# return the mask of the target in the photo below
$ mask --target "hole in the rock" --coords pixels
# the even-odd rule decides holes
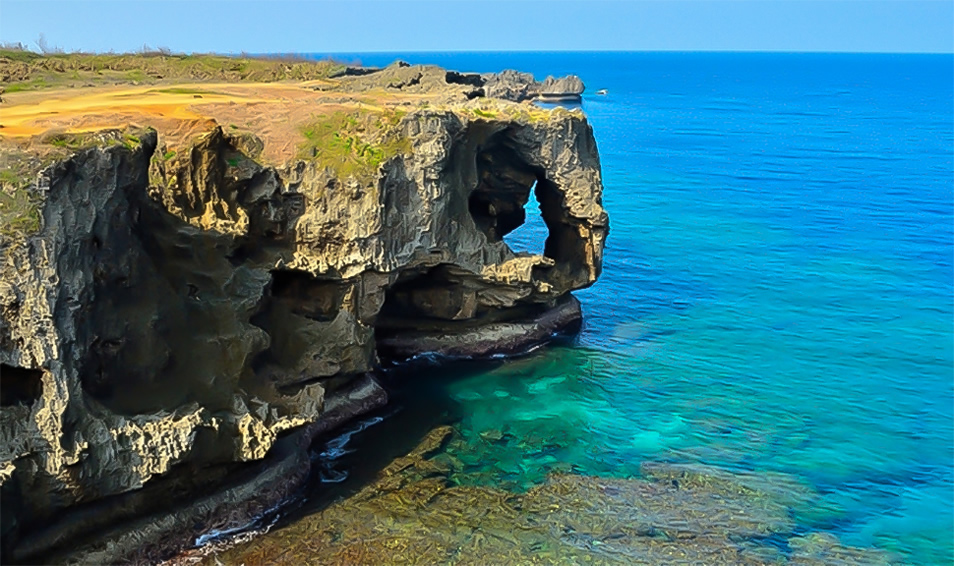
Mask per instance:
[[[31,405],[42,395],[42,371],[18,367],[4,364],[0,364],[0,406],[25,405]]]
[[[528,200],[535,178],[533,171],[515,155],[513,151],[500,143],[496,143],[479,152],[476,157],[478,183],[469,196],[469,210],[477,226],[491,242],[498,242],[507,234],[524,223],[526,214],[524,207]]]
[[[478,181],[469,198],[469,210],[476,225],[485,235],[489,242],[504,241],[513,251],[540,254],[559,260],[567,251],[566,244],[572,246],[573,232],[560,221],[563,216],[561,195],[556,185],[546,177],[542,169],[531,165],[523,159],[508,140],[507,131],[495,135],[476,155],[476,164]]]
[[[535,195],[537,184],[534,184],[534,190],[530,191],[529,199],[524,207],[525,213],[525,222],[503,237],[504,242],[515,252],[525,252],[537,255],[543,255],[545,251],[545,243],[549,234],[548,228],[543,218],[540,206]]]
[[[542,218],[548,230],[544,248],[544,255],[555,260],[559,264],[568,264],[576,261],[581,243],[578,232],[572,227],[561,220],[565,217],[563,197],[556,184],[541,175],[537,183],[535,192],[540,208]]]

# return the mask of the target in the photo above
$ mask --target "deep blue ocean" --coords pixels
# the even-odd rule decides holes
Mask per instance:
[[[637,476],[642,460],[700,463],[732,470],[785,472],[811,484],[822,496],[812,508],[792,510],[800,529],[833,533],[846,544],[884,548],[912,564],[954,564],[954,267],[954,58],[949,55],[692,53],[411,53],[335,55],[342,60],[382,66],[397,59],[483,73],[512,67],[538,76],[577,74],[588,86],[582,106],[594,129],[602,161],[605,205],[611,220],[602,279],[579,295],[585,308],[586,324],[576,344],[549,348],[487,370],[454,373],[432,381],[421,410],[433,411],[439,396],[470,447],[455,456],[472,465],[457,481],[524,489],[558,468],[585,474]],[[507,239],[515,249],[539,249],[546,227],[532,214],[531,221]],[[503,429],[514,442],[481,443],[481,432]],[[560,450],[532,450],[534,435],[559,440]]]

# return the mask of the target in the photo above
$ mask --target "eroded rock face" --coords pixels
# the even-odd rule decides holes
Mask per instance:
[[[145,135],[137,148],[87,149],[45,171],[41,231],[21,242],[5,241],[0,276],[0,355],[3,401],[0,411],[0,479],[2,483],[4,552],[16,556],[17,542],[60,510],[135,490],[176,470],[196,471],[264,458],[283,432],[321,426],[332,405],[338,416],[349,401],[348,385],[377,367],[383,356],[408,357],[477,336],[482,349],[461,355],[505,353],[547,340],[551,334],[580,323],[578,305],[567,293],[592,284],[599,275],[608,223],[602,206],[599,158],[591,129],[580,113],[552,112],[546,120],[477,117],[460,111],[420,109],[403,117],[399,127],[411,150],[383,162],[371,181],[340,176],[305,159],[270,168],[256,160],[262,143],[216,128],[174,159],[156,159],[157,134]],[[502,238],[522,223],[530,193],[534,190],[549,232],[543,255],[514,254]],[[364,392],[361,411],[385,400],[383,393]]]

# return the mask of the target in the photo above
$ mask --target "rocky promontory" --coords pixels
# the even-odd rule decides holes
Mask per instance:
[[[489,81],[433,67],[396,65],[370,73],[346,73],[332,64],[229,61],[206,77],[202,60],[130,58],[96,71],[97,62],[0,55],[0,75],[6,88],[0,134],[0,372],[0,480],[3,562],[153,560],[211,530],[235,527],[291,494],[308,473],[307,445],[314,436],[385,403],[387,395],[373,377],[378,367],[424,354],[463,357],[515,354],[579,327],[582,312],[570,292],[590,285],[599,277],[608,221],[601,204],[601,164],[592,130],[580,110],[546,109],[495,97]],[[532,191],[549,232],[541,255],[513,252],[503,238],[523,223]],[[34,89],[36,73],[63,78],[65,88]]]
[[[532,74],[508,70],[498,73],[486,74],[481,77],[485,91],[488,96],[510,100],[517,102],[528,100],[536,100],[542,102],[580,102],[585,88],[581,78],[572,75],[558,78],[550,76],[541,82],[537,81]]]

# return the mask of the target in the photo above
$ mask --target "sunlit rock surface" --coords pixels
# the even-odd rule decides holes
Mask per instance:
[[[18,561],[41,555],[99,527],[138,516],[157,501],[202,489],[204,494],[235,465],[265,459],[281,437],[294,431],[298,447],[327,426],[330,405],[339,421],[384,403],[384,391],[365,375],[384,362],[432,352],[449,356],[515,354],[579,326],[579,305],[568,292],[591,285],[600,274],[607,215],[602,208],[600,162],[591,127],[579,111],[553,111],[492,99],[473,100],[473,85],[447,82],[448,73],[438,68],[395,66],[377,73],[306,86],[255,87],[258,91],[183,95],[178,89],[155,103],[156,90],[125,95],[108,104],[121,105],[142,95],[153,110],[159,102],[208,113],[207,118],[102,138],[40,170],[25,187],[5,186],[4,191],[30,191],[39,215],[36,229],[0,233],[0,372],[3,380],[3,406],[0,407],[0,481],[3,495],[3,550]],[[524,208],[533,190],[549,232],[543,255],[515,254],[502,239],[525,221]],[[286,105],[325,112],[316,118],[302,111],[298,149],[276,151]],[[261,134],[215,120],[236,119],[237,106],[275,113]],[[59,513],[140,489],[159,478],[178,478],[155,486],[148,496],[71,514]],[[2,139],[6,155],[40,153],[44,140]],[[202,511],[250,496],[233,493]],[[41,119],[10,122],[26,133]],[[192,523],[183,512],[166,530]],[[302,479],[301,460],[291,477]]]

